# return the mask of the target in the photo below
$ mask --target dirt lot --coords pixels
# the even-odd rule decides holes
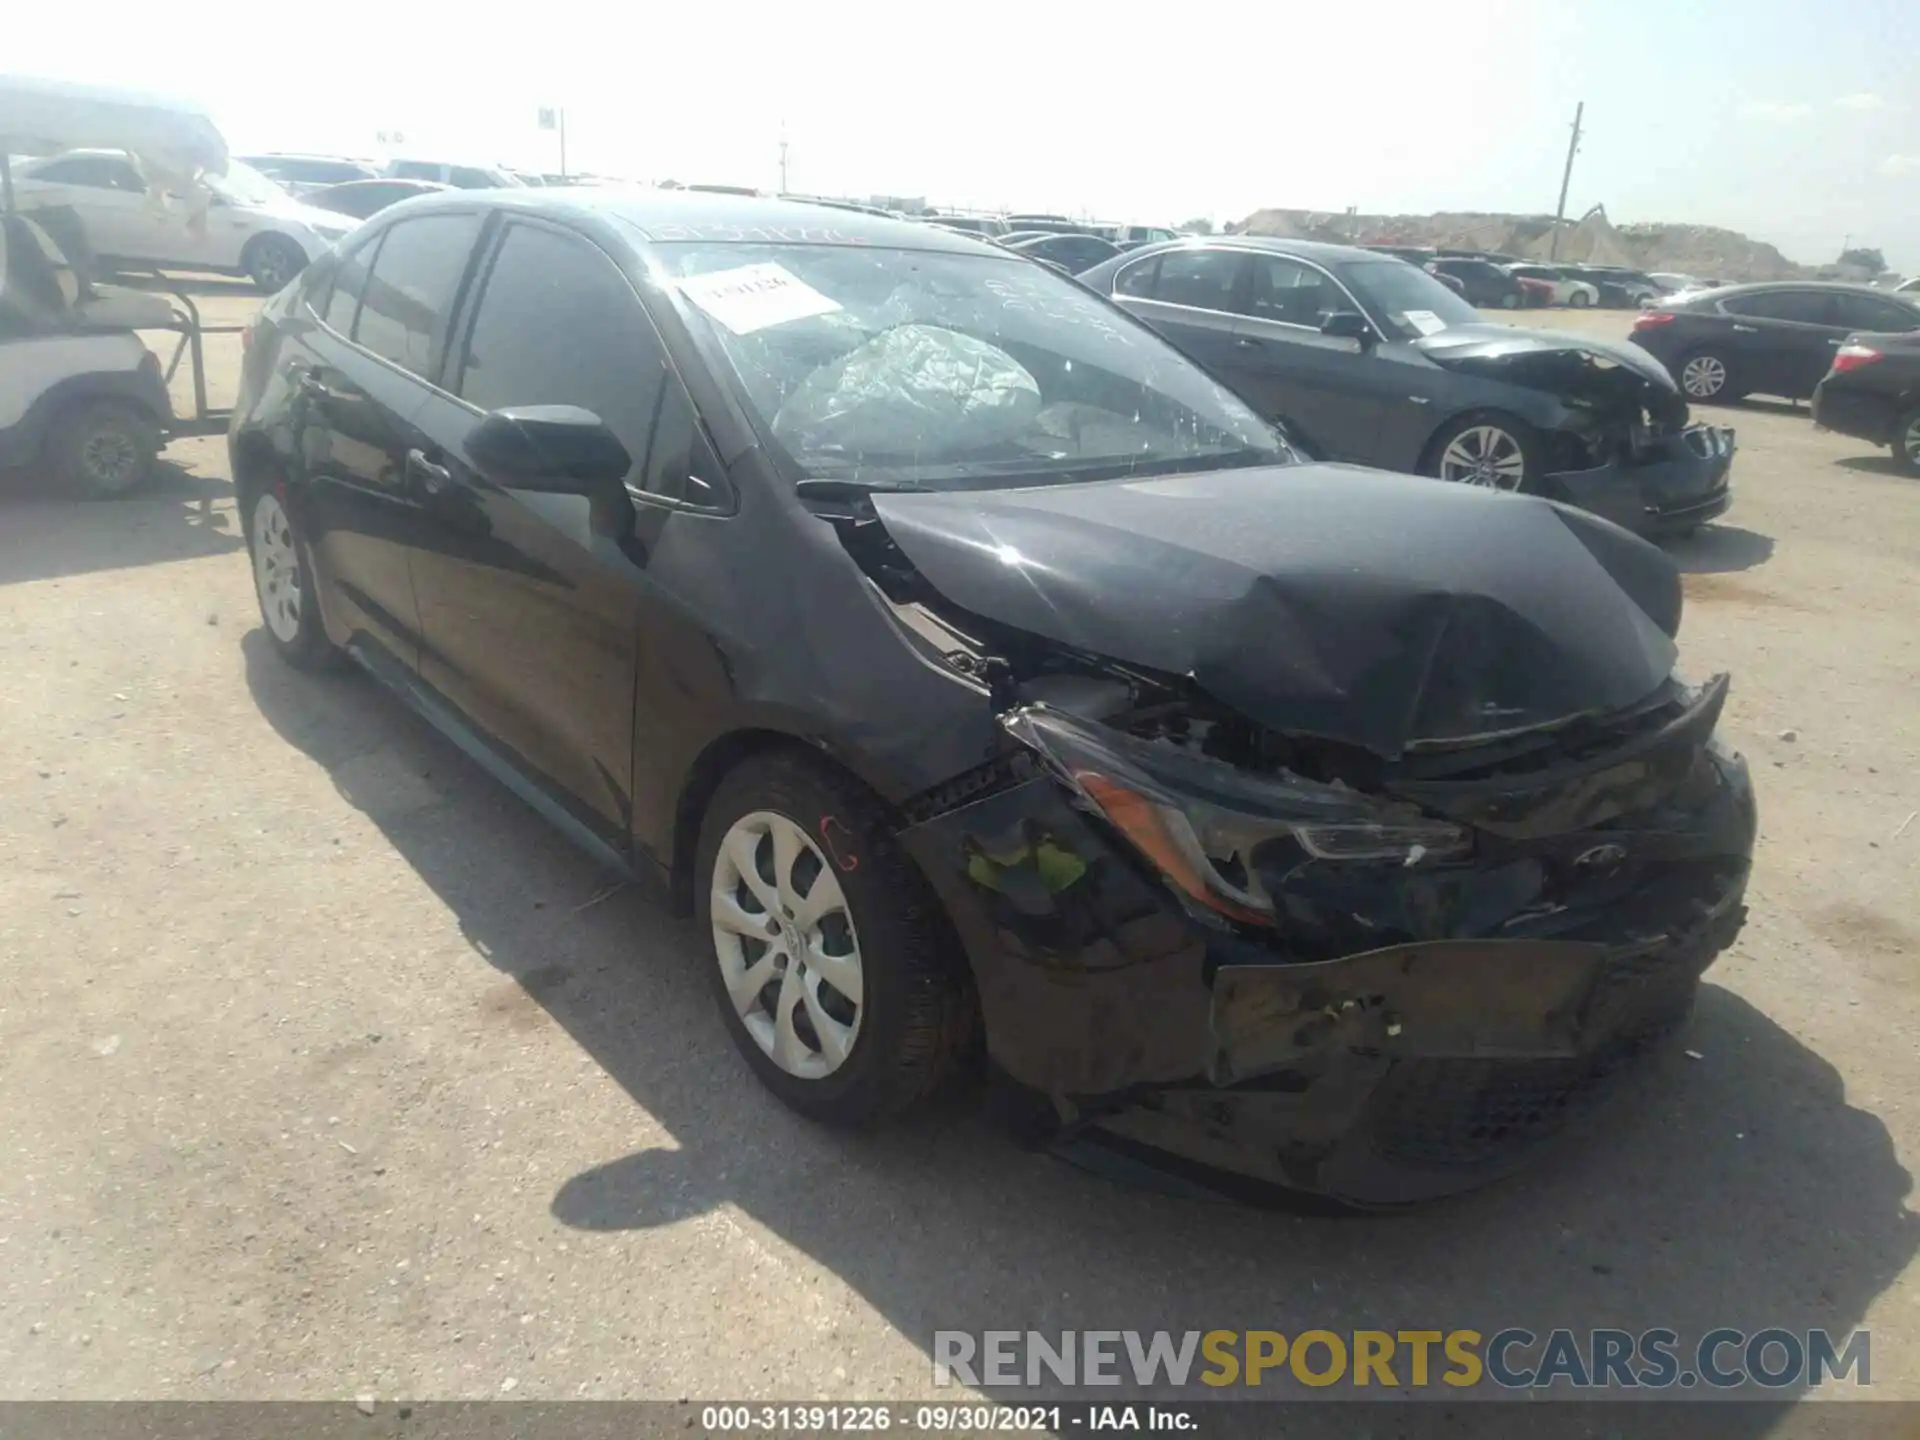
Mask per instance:
[[[764,1094],[731,1052],[701,975],[703,941],[640,887],[608,895],[596,870],[400,706],[357,678],[312,680],[277,665],[262,640],[219,440],[181,444],[156,491],[129,504],[72,504],[16,475],[0,494],[0,1108],[0,1394],[10,1397],[632,1396],[881,1397],[928,1393],[934,1328],[1622,1325],[1871,1328],[1875,1391],[1920,1400],[1920,1281],[1909,1169],[1920,1159],[1920,819],[1920,664],[1920,488],[1863,445],[1814,432],[1804,412],[1758,403],[1720,415],[1738,425],[1737,500],[1726,521],[1675,552],[1689,573],[1684,666],[1735,674],[1727,728],[1756,768],[1763,836],[1746,935],[1713,972],[1685,1044],[1610,1124],[1512,1185],[1411,1218],[1344,1223],[1213,1207],[1134,1193],[1012,1148],[964,1106],[910,1130],[852,1140],[806,1126]],[[1527,317],[1621,333],[1626,316]],[[237,290],[211,308],[245,313]]]

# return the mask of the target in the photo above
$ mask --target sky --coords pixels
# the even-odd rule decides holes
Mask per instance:
[[[1601,202],[1614,220],[1718,224],[1773,243],[1803,264],[1833,261],[1845,242],[1878,247],[1896,270],[1920,272],[1920,12],[1910,0],[1604,0],[1451,0],[1343,5],[1197,0],[1100,8],[1038,1],[912,7],[851,0],[623,8],[612,0],[551,0],[513,11],[399,0],[328,0],[155,29],[151,5],[92,0],[81,19],[44,3],[9,17],[4,71],[166,91],[206,106],[238,153],[276,148],[384,156],[380,132],[404,134],[408,154],[558,169],[558,137],[537,127],[540,107],[565,107],[569,167],[637,178],[778,187],[784,135],[790,190],[823,194],[923,196],[937,204],[1053,211],[1156,224],[1241,219],[1262,206],[1407,214],[1439,210],[1552,212],[1576,101],[1586,102],[1585,131],[1566,205],[1572,217]]]

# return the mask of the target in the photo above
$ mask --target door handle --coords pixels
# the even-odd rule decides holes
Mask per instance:
[[[1831,338],[1826,342],[1831,346],[1839,347],[1843,342],[1843,338]]]
[[[1252,337],[1241,336],[1234,339],[1234,346],[1239,349],[1260,349],[1262,342]]]
[[[1736,324],[1731,327],[1735,333],[1758,333],[1758,327]]]
[[[432,497],[442,494],[452,483],[452,475],[447,467],[429,460],[422,450],[415,448],[406,453],[406,472],[410,480],[414,481],[425,495]]]

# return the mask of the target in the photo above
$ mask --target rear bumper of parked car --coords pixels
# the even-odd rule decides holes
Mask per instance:
[[[1691,529],[1723,514],[1731,505],[1730,471],[1736,447],[1734,433],[1729,427],[1696,425],[1659,443],[1658,448],[1632,464],[1616,463],[1585,470],[1550,473],[1544,477],[1544,494],[1602,516],[1640,534],[1655,537]]]
[[[1198,918],[1107,828],[1075,807],[1053,778],[1038,778],[908,829],[902,839],[942,896],[973,962],[1001,1101],[1023,1128],[1078,1160],[1189,1190],[1247,1198],[1306,1195],[1361,1209],[1415,1203],[1475,1187],[1518,1168],[1542,1142],[1578,1124],[1686,1015],[1701,973],[1739,931],[1756,818],[1744,763],[1714,747],[1701,752],[1710,799],[1686,817],[1687,839],[1661,835],[1659,857],[1622,885],[1619,901],[1539,938],[1461,938],[1389,945],[1327,960],[1289,958],[1286,919],[1268,939]],[[1398,865],[1321,864],[1298,874],[1297,908],[1362,906],[1370,886],[1383,907],[1404,902],[1407,872]],[[1023,846],[1044,854],[1020,885],[976,860]],[[1509,861],[1476,860],[1472,883],[1506,884]]]
[[[1818,427],[1876,444],[1887,444],[1891,439],[1895,417],[1893,402],[1882,396],[1837,388],[1824,381],[1814,391],[1811,408],[1812,419]]]

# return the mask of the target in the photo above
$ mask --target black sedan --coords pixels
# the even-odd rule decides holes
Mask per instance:
[[[1426,262],[1424,268],[1433,274],[1457,282],[1467,300],[1476,307],[1511,309],[1520,308],[1528,304],[1526,290],[1509,272],[1489,261],[1472,258],[1442,256]]]
[[[1895,461],[1911,473],[1920,473],[1920,333],[1851,335],[1835,353],[1831,368],[1814,392],[1812,404],[1813,420],[1822,428],[1889,447]]]
[[[1109,241],[1093,235],[1044,233],[1021,238],[1011,238],[1002,242],[1007,248],[1054,265],[1069,274],[1078,274],[1120,253],[1122,248]]]
[[[393,178],[381,178],[343,182],[318,188],[303,196],[304,203],[364,220],[393,204],[422,195],[437,193],[451,188],[438,182]]]
[[[1187,241],[1130,252],[1078,277],[1150,323],[1267,415],[1283,422],[1311,451],[1332,458],[1564,500],[1649,535],[1686,532],[1724,512],[1730,504],[1731,431],[1688,424],[1688,409],[1662,365],[1634,346],[1585,335],[1492,324],[1421,268],[1364,249],[1256,236]]]
[[[1155,1161],[1225,1191],[1253,1178],[1365,1206],[1418,1201],[1505,1173],[1683,1021],[1700,974],[1740,928],[1755,816],[1745,766],[1713,740],[1728,684],[1675,679],[1679,575],[1658,551],[1604,521],[1534,500],[1350,467],[1301,463],[1278,432],[1149,329],[1078,284],[986,243],[919,226],[761,199],[527,189],[417,199],[379,215],[265,306],[250,335],[229,449],[268,643],[297,667],[357,661],[610,869],[658,873],[708,936],[712,996],[745,1063],[784,1102],[815,1120],[857,1126],[913,1109],[984,1050],[1000,1106],[1034,1140]]]
[[[1808,282],[1772,282],[1719,288],[1656,302],[1635,317],[1632,341],[1665,363],[1690,399],[1728,404],[1754,392],[1802,400],[1812,395],[1849,333],[1860,331],[1899,333],[1920,329],[1920,306],[1904,297],[1862,286]]]

